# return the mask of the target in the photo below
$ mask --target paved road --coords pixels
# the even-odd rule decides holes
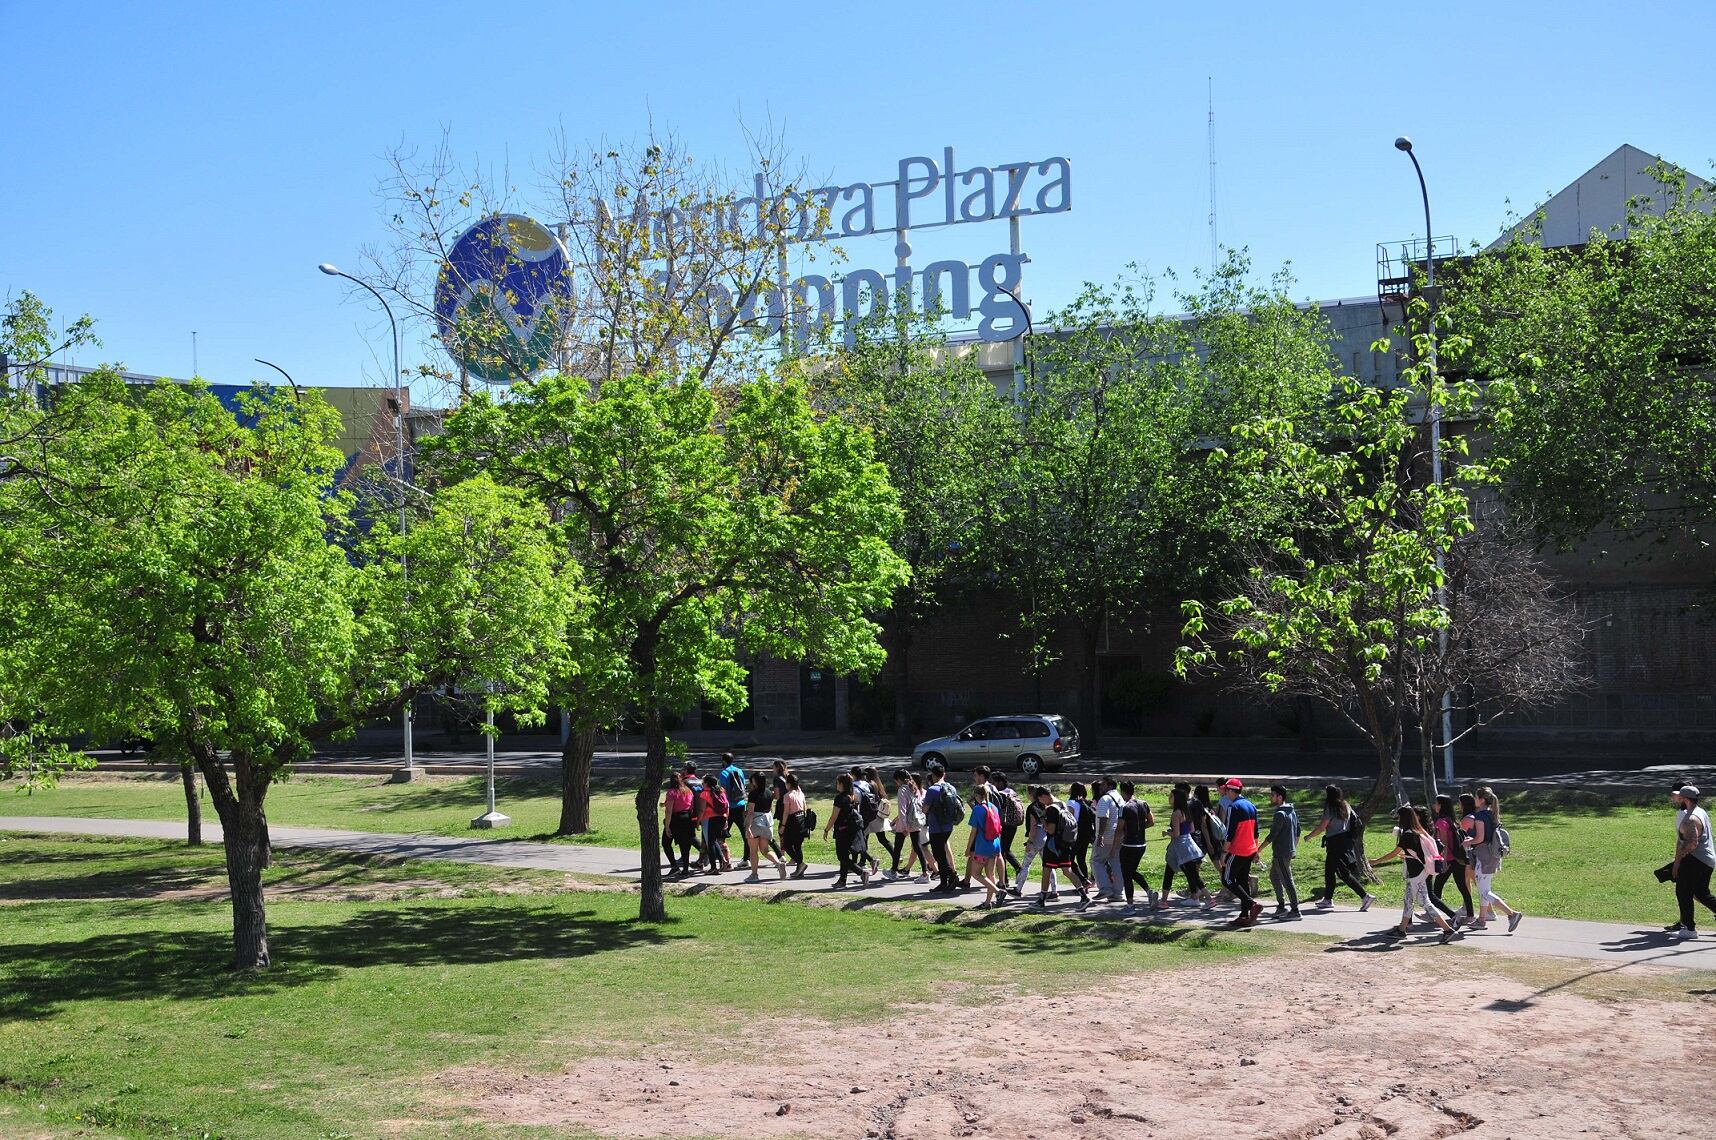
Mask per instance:
[[[1171,754],[1154,760],[1136,756],[1105,760],[1088,757],[1074,767],[1048,775],[1056,783],[1090,779],[1095,775],[1132,776],[1143,782],[1163,784],[1181,780],[1210,784],[1237,775],[1254,787],[1279,782],[1295,788],[1316,788],[1333,781],[1367,789],[1375,771],[1374,760],[1338,753],[1314,754],[1309,758],[1264,751],[1247,760],[1235,752]],[[1561,788],[1603,792],[1666,792],[1685,783],[1716,786],[1716,765],[1674,762],[1626,768],[1594,767],[1569,755],[1556,764],[1543,756],[1480,768],[1475,757],[1463,771],[1467,782],[1480,779],[1504,791]],[[814,786],[823,787],[853,764],[874,765],[885,773],[908,762],[908,757],[885,753],[787,753],[794,770]],[[298,772],[384,776],[400,768],[400,754],[385,750],[354,750],[326,753],[298,766]],[[558,750],[519,749],[497,754],[496,771],[501,777],[558,780],[562,761]],[[416,758],[426,776],[471,776],[485,772],[483,753],[441,751]],[[642,753],[619,750],[597,752],[592,768],[596,781],[633,782],[641,769]],[[173,772],[177,767],[151,763],[147,756],[124,756],[116,752],[96,751],[99,770]],[[741,762],[752,768],[767,764],[777,754],[758,751],[744,755]],[[719,754],[692,751],[692,758],[706,766]]]
[[[278,826],[269,829],[276,847],[305,848],[594,874],[635,881],[639,876],[638,853],[621,849],[538,843],[502,839],[431,837]],[[1515,934],[1507,935],[1500,926],[1466,936],[1459,945],[1482,951],[1579,959],[1594,963],[1597,973],[1643,966],[1716,971],[1716,937],[1707,932],[1699,941],[1676,943],[1655,927],[1528,917]],[[1380,935],[1398,916],[1392,908],[1376,908],[1365,914],[1347,906],[1324,911],[1307,910],[1304,922],[1256,927],[1254,933],[1266,937],[1275,932],[1308,933],[1335,937],[1346,950],[1387,952],[1422,946],[1422,952],[1443,952],[1430,933],[1417,933],[1401,944]],[[182,822],[48,817],[0,817],[0,831],[43,832],[171,839],[183,838]],[[835,869],[815,865],[799,884],[784,884],[770,877],[755,885],[745,884],[743,872],[700,878],[696,881],[770,894],[825,890]],[[929,900],[928,888],[902,881],[849,893],[855,896]],[[1207,916],[1194,906],[1174,907],[1172,922],[1219,927],[1231,913]],[[1170,921],[1165,919],[1121,916],[1114,907],[1092,908],[1091,916],[1138,923]],[[220,842],[220,827],[204,824],[205,839]],[[946,905],[971,905],[975,897],[967,895]],[[1070,912],[1076,899],[1051,906]]]

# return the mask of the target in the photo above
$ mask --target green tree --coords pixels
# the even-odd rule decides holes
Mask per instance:
[[[1449,273],[1444,308],[1474,339],[1469,371],[1486,383],[1485,402],[1508,415],[1495,432],[1493,455],[1506,463],[1508,498],[1548,539],[1567,548],[1610,526],[1627,536],[1657,539],[1677,536],[1708,545],[1707,522],[1716,511],[1716,218],[1709,190],[1686,188],[1685,176],[1661,171],[1670,191],[1667,209],[1659,215],[1635,208],[1625,238],[1596,233],[1580,248],[1543,248],[1530,228],[1498,251],[1479,254]]]
[[[451,418],[429,455],[445,471],[483,470],[536,496],[559,516],[592,596],[583,694],[618,712],[631,708],[642,718],[646,749],[636,803],[644,861],[640,917],[658,921],[666,915],[659,861],[646,856],[659,843],[658,801],[668,765],[665,717],[702,698],[729,715],[745,702],[741,658],[761,651],[789,660],[811,659],[835,670],[873,671],[884,658],[870,614],[886,605],[909,571],[888,542],[901,521],[897,499],[865,433],[839,419],[817,417],[800,383],[766,378],[720,388],[656,375],[616,375],[595,389],[583,378],[557,375],[517,385],[503,402],[478,395]]]
[[[536,371],[544,341],[552,342],[554,367],[599,388],[619,375],[661,373],[718,385],[756,375],[792,330],[782,328],[785,256],[798,231],[821,231],[828,215],[818,196],[799,192],[808,184],[774,137],[747,133],[749,167],[756,177],[736,178],[716,165],[699,164],[677,137],[653,130],[638,143],[578,147],[561,134],[552,143],[540,189],[523,203],[514,187],[459,167],[446,141],[425,156],[407,148],[390,152],[383,193],[389,203],[390,248],[371,254],[371,284],[398,297],[419,320],[432,325],[437,284],[471,285],[475,295],[436,336],[460,360],[477,360],[492,382],[524,382]],[[577,267],[552,313],[544,309],[527,332],[498,300],[513,302],[481,281],[450,282],[447,258],[460,234],[479,220],[521,211],[566,220],[555,228]],[[571,727],[563,748],[560,835],[589,831],[590,780],[598,732],[624,711],[595,670],[558,684],[555,701],[568,715]],[[477,277],[498,279],[523,265],[519,250],[504,238],[486,248]],[[469,398],[470,381],[460,369],[459,401]],[[815,259],[814,247],[800,244],[794,256]],[[425,376],[452,377],[425,368]]]
[[[1277,505],[1264,513],[1284,524],[1253,550],[1250,568],[1231,595],[1210,605],[1188,600],[1177,667],[1181,674],[1202,670],[1226,674],[1242,689],[1268,696],[1303,696],[1335,709],[1373,746],[1379,773],[1365,808],[1367,816],[1389,793],[1405,802],[1400,760],[1407,731],[1418,729],[1427,781],[1434,787],[1431,754],[1443,691],[1465,681],[1489,686],[1475,698],[1490,715],[1545,696],[1541,670],[1531,670],[1531,685],[1509,680],[1507,654],[1541,652],[1550,665],[1566,661],[1566,643],[1546,639],[1529,651],[1511,647],[1507,635],[1520,629],[1498,613],[1498,601],[1530,593],[1535,565],[1497,557],[1498,548],[1482,543],[1473,521],[1472,493],[1497,479],[1494,467],[1468,459],[1465,436],[1453,434],[1443,444],[1452,469],[1441,485],[1430,480],[1429,439],[1421,413],[1435,405],[1445,418],[1470,416],[1476,389],[1469,382],[1451,383],[1424,362],[1404,370],[1400,386],[1384,390],[1345,376],[1332,377],[1332,404],[1291,415],[1267,415],[1238,426],[1231,445],[1211,458],[1231,483],[1248,488],[1248,502]],[[1446,336],[1441,348],[1457,359],[1467,345],[1462,338]],[[1462,571],[1451,590],[1450,568]]]
[[[910,650],[923,620],[951,595],[986,582],[990,566],[1003,554],[1002,525],[1011,518],[1012,468],[1019,445],[1019,421],[1009,394],[1001,393],[968,353],[950,344],[933,323],[889,318],[854,329],[851,343],[797,360],[818,406],[868,431],[900,501],[902,520],[893,537],[894,550],[912,571],[879,616],[889,660],[896,738],[908,744],[914,720],[910,697]]]
[[[1237,544],[1263,527],[1278,501],[1255,501],[1248,489],[1205,461],[1211,446],[1232,436],[1234,426],[1262,415],[1294,415],[1324,398],[1328,388],[1330,358],[1326,322],[1289,299],[1285,274],[1264,287],[1248,284],[1249,262],[1237,251],[1195,290],[1179,295],[1183,316],[1155,312],[1153,284],[1143,280],[1110,290],[1091,287],[1071,306],[1046,322],[1055,331],[1035,338],[1021,408],[1023,446],[1016,451],[1016,492],[1006,530],[1018,539],[1005,579],[1023,604],[1025,628],[1040,666],[1055,631],[1076,632],[1083,688],[1080,711],[1088,731],[1097,728],[1097,656],[1106,623],[1132,619],[1228,570]]]
[[[45,725],[102,740],[136,732],[199,769],[222,822],[234,917],[234,967],[261,968],[270,963],[261,875],[268,856],[265,795],[318,741],[396,709],[404,698],[448,684],[500,683],[497,705],[539,716],[545,680],[576,599],[556,572],[541,505],[479,479],[441,492],[404,540],[377,522],[351,526],[349,500],[332,492],[342,458],[330,444],[338,429],[337,415],[318,395],[282,389],[251,394],[237,417],[199,384],[130,389],[112,374],[95,374],[54,394],[55,408],[91,429],[51,441],[42,480],[25,482],[20,505],[35,521],[22,558],[13,558],[0,578],[7,605],[25,613],[14,648],[40,679],[34,694]],[[407,594],[398,572],[402,550],[419,569]]]

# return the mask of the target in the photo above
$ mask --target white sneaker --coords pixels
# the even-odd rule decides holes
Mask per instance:
[[[1376,900],[1374,896],[1366,894],[1359,908],[1360,912],[1368,911]]]
[[[928,874],[920,874],[912,881],[916,884],[921,885],[927,884],[930,880]]]
[[[1674,940],[1679,941],[1693,940],[1697,938],[1697,934],[1696,930],[1680,928],[1670,933],[1670,935]]]
[[[776,868],[779,880],[785,880],[787,877],[787,868],[784,862],[776,863]]]
[[[882,870],[880,874],[883,881],[890,882],[894,881],[898,877],[897,873],[891,870]]]

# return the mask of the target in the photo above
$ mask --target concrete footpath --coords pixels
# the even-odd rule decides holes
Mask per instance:
[[[623,849],[528,842],[504,839],[400,835],[274,825],[269,830],[276,848],[317,849],[411,859],[432,859],[505,867],[562,871],[636,881],[640,872],[637,852]],[[1491,952],[1578,959],[1601,964],[1603,972],[1633,967],[1660,967],[1716,971],[1716,921],[1709,922],[1698,940],[1677,942],[1659,928],[1528,916],[1512,936],[1502,924],[1469,933],[1455,945]],[[1336,938],[1353,951],[1382,950],[1394,943],[1383,935],[1400,917],[1396,906],[1379,904],[1366,914],[1351,906],[1320,910],[1306,907],[1303,922],[1270,923],[1266,900],[1265,918],[1247,934],[1266,937],[1279,932],[1313,934]],[[0,817],[0,831],[72,834],[183,840],[184,822],[60,817]],[[696,877],[693,882],[770,893],[827,893],[836,869],[812,865],[804,880],[782,882],[765,866],[760,884],[745,884],[746,872]],[[1194,904],[1176,904],[1157,917],[1121,915],[1119,906],[1098,903],[1085,916],[1107,920],[1222,928],[1234,916],[1231,907],[1205,912]],[[972,905],[982,900],[981,890],[950,899],[929,893],[929,888],[904,880],[840,892],[843,896]],[[1434,929],[1421,921],[1403,944],[1438,953]],[[1060,900],[1049,904],[1049,913],[1075,913],[1077,894],[1064,890]],[[204,838],[211,843],[221,842],[220,826],[204,822]],[[1662,887],[1664,921],[1672,918],[1672,896]],[[1161,867],[1154,865],[1149,878],[1157,879]],[[1012,909],[1029,909],[1016,901]]]

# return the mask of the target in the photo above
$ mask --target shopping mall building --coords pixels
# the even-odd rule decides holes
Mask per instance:
[[[1594,534],[1581,548],[1547,560],[1592,628],[1586,646],[1594,689],[1576,700],[1483,734],[1512,733],[1578,739],[1597,753],[1606,740],[1636,760],[1641,742],[1704,739],[1716,744],[1716,627],[1710,620],[1716,582],[1716,557],[1699,547],[1641,549],[1612,535]],[[1093,727],[1110,743],[1121,737],[1327,737],[1344,731],[1332,715],[1303,708],[1267,707],[1221,693],[1219,685],[1180,682],[1170,672],[1180,624],[1177,598],[1104,629],[1098,661],[1098,708]],[[1006,599],[979,598],[945,608],[914,636],[910,649],[909,692],[914,734],[936,735],[978,716],[1027,711],[1077,713],[1080,689],[1079,654],[1070,640],[1040,678],[1033,674],[1009,623]],[[837,730],[884,738],[892,730],[894,677],[890,668],[869,683],[828,673],[812,664],[760,661],[751,670],[752,706],[732,725],[690,709],[682,727],[732,727],[765,742],[801,730]],[[1370,383],[1391,384],[1405,361],[1406,346],[1394,335],[1410,285],[1411,265],[1423,266],[1424,241],[1377,245],[1375,292],[1320,303],[1340,365]],[[1648,172],[1659,158],[1623,145],[1551,198],[1541,207],[1541,240],[1552,246],[1581,245],[1593,231],[1625,235],[1628,202],[1644,195],[1662,199],[1662,185]],[[972,343],[969,348],[1000,387],[1011,385],[1015,365],[1011,345]],[[1434,247],[1437,258],[1456,254],[1454,239],[1438,237]],[[1395,343],[1393,352],[1372,350],[1383,337]]]

